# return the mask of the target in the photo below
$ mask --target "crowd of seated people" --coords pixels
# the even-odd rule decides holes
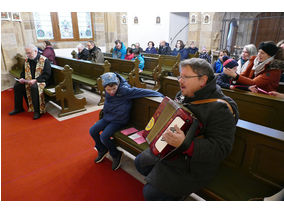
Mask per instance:
[[[284,70],[284,50],[278,45],[271,41],[260,42],[260,44],[257,51],[253,44],[246,45],[243,49],[241,56],[238,62],[232,59],[228,58],[228,56],[223,56],[221,61],[223,68],[223,72],[217,76],[217,82],[221,87],[231,89],[243,89],[257,93],[262,93],[270,95],[278,96],[279,95],[273,91],[277,91],[279,85],[280,79],[283,74]]]
[[[276,91],[280,81],[284,81],[284,63],[283,59],[284,57],[282,51],[284,51],[284,39],[276,44],[272,42],[262,42],[258,48],[258,50],[254,44],[249,44],[244,46],[241,54],[237,62],[237,66],[224,68],[225,59],[231,61],[230,55],[229,51],[225,49],[220,51],[218,58],[212,65],[215,73],[221,74],[218,81],[221,82],[225,79],[226,87],[231,89],[240,88],[252,91],[256,91],[254,88],[256,87],[267,92]],[[143,71],[145,59],[142,53],[166,55],[181,56],[181,61],[187,59],[190,55],[198,53],[198,49],[192,41],[187,48],[182,40],[177,40],[174,50],[172,50],[168,42],[162,40],[157,49],[153,41],[148,41],[148,47],[143,51],[138,42],[127,48],[125,44],[120,40],[116,40],[112,53],[112,57],[127,60],[135,60],[137,57],[140,62],[139,65],[139,72]],[[87,46],[88,50],[81,44],[77,45],[78,51],[78,58],[80,59],[98,61],[96,58],[103,63],[102,54],[99,48],[95,46],[94,42],[88,41]],[[203,59],[211,64],[211,56],[204,46],[198,57]],[[229,81],[231,86],[227,86]]]

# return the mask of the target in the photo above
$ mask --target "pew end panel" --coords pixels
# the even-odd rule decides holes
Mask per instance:
[[[9,70],[10,75],[12,75],[14,77],[19,79],[20,77],[21,72],[22,72],[25,61],[25,59],[21,54],[17,53],[15,57],[14,57],[16,61],[16,63],[12,66],[10,72]]]
[[[53,77],[53,84],[46,88],[44,90],[45,93],[49,98],[51,100],[58,104],[61,108],[61,110],[58,115],[60,117],[64,116],[83,111],[85,111],[86,99],[84,98],[79,99],[74,96],[73,86],[72,81],[72,68],[71,68],[67,65],[65,65],[63,69],[62,67],[56,65],[52,65]]]

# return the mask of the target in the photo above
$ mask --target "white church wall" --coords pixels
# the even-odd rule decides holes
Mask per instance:
[[[128,35],[128,46],[131,46],[131,44],[136,44],[134,43],[139,42],[144,51],[147,47],[147,43],[152,40],[155,44],[155,47],[158,47],[161,40],[165,40],[165,41],[169,42],[169,31],[170,13],[168,12],[156,12],[152,10],[148,11],[150,12],[145,11],[137,12],[127,12]],[[134,23],[134,19],[135,15],[138,19],[138,23]],[[156,23],[156,18],[160,16],[160,23]]]

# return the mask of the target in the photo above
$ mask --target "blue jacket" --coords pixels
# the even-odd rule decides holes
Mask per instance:
[[[130,111],[132,106],[132,102],[131,99],[139,98],[144,97],[149,97],[154,96],[158,97],[162,97],[164,96],[160,93],[152,90],[133,87],[131,89],[131,87],[123,77],[116,73],[117,77],[119,78],[120,82],[118,89],[115,95],[116,96],[111,96],[107,93],[105,93],[105,98],[104,109],[103,107],[104,114],[103,119],[108,122],[118,123],[124,125],[128,123],[130,116]]]
[[[197,47],[193,48],[189,47],[188,49],[188,53],[191,54],[196,54],[194,53],[198,52],[198,48]]]
[[[139,69],[143,70],[144,68],[144,62],[145,64],[144,55],[143,57],[140,53],[138,56],[133,58],[132,60],[135,60],[137,57],[140,62],[139,65]]]
[[[173,51],[172,50],[172,55],[177,56],[179,52],[181,56],[181,60],[187,59],[188,57],[188,52],[186,48],[181,49],[177,50],[175,47]]]
[[[112,57],[114,58],[125,59],[126,53],[127,51],[125,46],[122,42],[121,44],[121,48],[119,51],[115,46],[112,53]]]
[[[229,76],[224,73],[222,73],[217,76],[217,80],[216,82],[219,86],[223,88],[230,89],[231,81],[232,77]]]
[[[223,71],[223,65],[220,59],[218,59],[214,64],[214,68],[213,66],[215,73],[222,73]]]
[[[155,47],[152,47],[150,50],[149,47],[147,47],[145,51],[145,53],[153,54],[157,54],[157,51]]]

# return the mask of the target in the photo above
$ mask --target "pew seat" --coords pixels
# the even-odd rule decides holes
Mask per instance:
[[[237,127],[233,149],[230,155],[223,161],[215,178],[203,189],[197,192],[197,194],[207,200],[216,200],[243,201],[255,198],[271,196],[281,190],[284,186],[284,168],[282,164],[284,160],[284,132],[279,131],[246,121],[239,120]],[[161,102],[162,98],[147,97],[134,100],[129,125],[123,129],[133,127],[139,130],[143,130]],[[114,140],[115,144],[135,156],[150,146],[146,143],[138,144],[127,136],[122,134],[120,129],[114,135]]]

